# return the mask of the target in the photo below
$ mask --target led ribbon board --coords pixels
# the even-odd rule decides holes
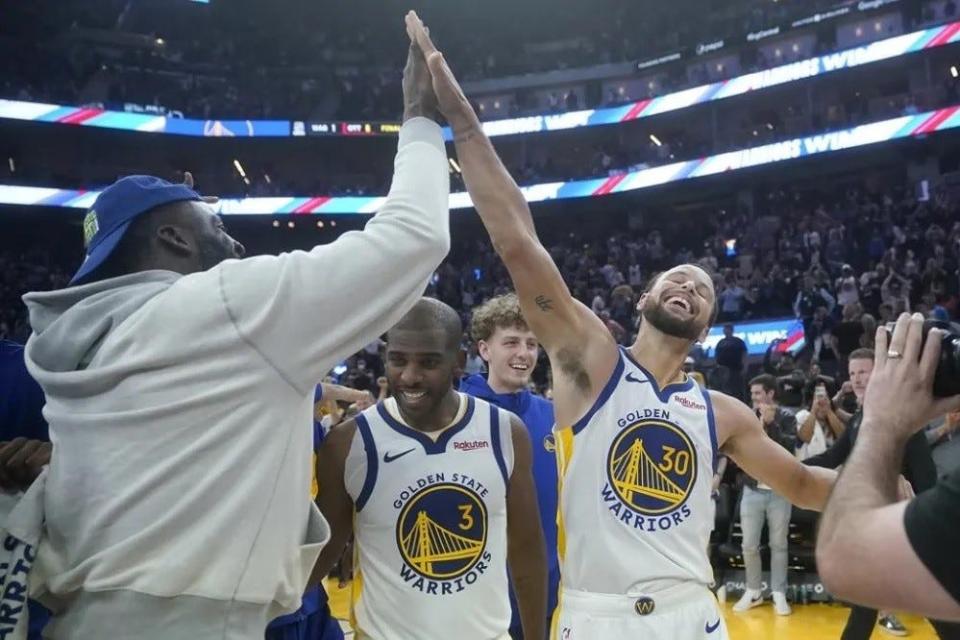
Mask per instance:
[[[795,318],[787,318],[734,323],[734,335],[746,342],[749,356],[763,356],[771,344],[776,340],[781,341],[777,349],[780,353],[787,352],[795,354],[802,350],[805,344],[805,336],[802,322]],[[701,346],[708,357],[714,357],[716,346],[723,337],[723,325],[712,326],[706,339]]]
[[[921,114],[890,119],[842,130],[800,138],[622,174],[604,178],[538,184],[521,188],[526,200],[532,202],[601,196],[638,190],[685,180],[866,146],[960,127],[960,105]],[[221,200],[221,213],[232,215],[275,214],[373,214],[384,204],[386,197],[262,197]],[[0,204],[54,206],[85,209],[91,207],[99,192],[0,185]],[[468,193],[450,193],[450,209],[463,209],[473,207]]]
[[[882,40],[863,46],[804,60],[613,108],[593,109],[483,122],[483,130],[491,137],[617,124],[728,98],[833,72],[950,44],[960,40],[960,21]],[[205,120],[178,118],[161,115],[122,112],[0,99],[0,118],[201,137],[218,136],[235,137],[284,137],[308,135],[322,135],[352,137],[368,135],[397,135],[397,123],[339,122],[311,122],[280,120]],[[445,139],[453,139],[449,129],[444,129]]]

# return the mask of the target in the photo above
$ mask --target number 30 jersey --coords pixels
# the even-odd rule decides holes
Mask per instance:
[[[561,478],[558,540],[563,588],[589,592],[626,595],[655,592],[686,582],[709,584],[713,576],[707,549],[716,511],[710,494],[716,443],[714,419],[709,394],[691,380],[659,389],[656,380],[632,359],[628,351],[622,350],[615,370],[592,409],[575,425],[557,429],[558,467]]]
[[[345,468],[345,487],[355,502],[355,575],[353,590],[352,622],[362,638],[377,640],[447,639],[454,635],[465,640],[492,640],[506,635],[511,615],[508,597],[506,491],[514,462],[509,414],[479,399],[461,396],[466,405],[462,418],[441,433],[436,440],[399,422],[383,401],[356,417],[357,429]]]

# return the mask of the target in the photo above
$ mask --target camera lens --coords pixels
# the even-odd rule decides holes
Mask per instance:
[[[933,392],[934,397],[948,397],[960,395],[960,336],[954,330],[950,323],[942,321],[928,319],[924,322],[923,331],[925,345],[930,329],[936,328],[945,332],[942,338],[941,351],[934,379]],[[888,323],[886,327],[891,336],[896,323]]]
[[[946,322],[929,320],[924,323],[925,336],[930,328],[936,327],[946,332],[942,339],[941,351],[934,382],[933,393],[934,397],[947,397],[960,395],[960,336],[952,330],[951,325]]]

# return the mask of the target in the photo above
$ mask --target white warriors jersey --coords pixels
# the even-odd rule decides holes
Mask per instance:
[[[455,635],[464,640],[493,640],[507,635],[511,614],[508,596],[506,491],[514,463],[509,414],[479,399],[460,395],[466,406],[462,416],[436,440],[401,423],[388,409],[396,406],[392,398],[357,415],[357,430],[345,467],[345,487],[355,502],[355,567],[351,622],[361,638],[377,640],[445,640]]]
[[[714,418],[709,395],[690,379],[659,389],[655,379],[633,360],[628,351],[622,349],[614,372],[591,410],[573,426],[557,429],[558,463],[561,475],[558,540],[563,588],[588,592],[625,595],[654,592],[682,583],[711,583],[713,578],[707,550],[716,508],[710,494],[716,447]]]

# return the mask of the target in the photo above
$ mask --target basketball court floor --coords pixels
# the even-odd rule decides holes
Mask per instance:
[[[731,609],[733,602],[728,602],[723,605],[726,620],[732,640],[839,640],[849,610],[845,606],[830,604],[795,605],[793,615],[786,617],[776,616],[771,605],[766,605],[741,614],[733,613]],[[349,640],[353,635],[347,622],[349,606],[349,587],[340,590],[334,580],[325,582],[333,615],[340,620]],[[908,614],[899,614],[900,619],[910,631],[909,637],[913,640],[935,640],[937,636],[926,620]],[[876,628],[870,640],[888,640],[895,638]],[[595,640],[631,640],[599,638]]]

